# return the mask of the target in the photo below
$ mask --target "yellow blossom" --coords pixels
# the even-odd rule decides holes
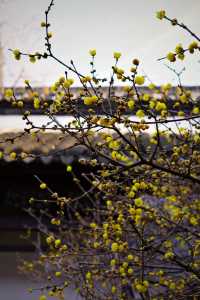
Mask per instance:
[[[45,295],[41,295],[39,298],[39,300],[47,300],[47,297]]]
[[[54,241],[54,237],[52,236],[48,236],[46,239],[47,244],[49,245]]]
[[[135,205],[138,206],[142,206],[143,204],[143,200],[140,198],[136,198],[134,201]]]
[[[84,104],[87,105],[91,105],[97,102],[98,98],[98,97],[94,95],[95,96],[85,97],[83,98]]]
[[[155,110],[159,111],[164,110],[166,110],[167,109],[166,104],[162,102],[159,101],[156,103]]]
[[[193,114],[199,114],[199,107],[194,107],[192,111]]]
[[[59,271],[58,270],[55,274],[56,277],[61,277],[62,273]]]
[[[52,38],[53,34],[52,32],[48,32],[47,36],[49,39]]]
[[[128,108],[131,110],[135,109],[134,108],[135,103],[134,100],[129,100],[128,103]]]
[[[128,261],[132,261],[133,259],[133,255],[131,254],[130,253],[127,257]]]
[[[130,275],[134,274],[133,273],[133,268],[128,268],[127,273]]]
[[[95,55],[96,57],[96,49],[90,49],[89,52],[90,55],[94,57]]]
[[[35,97],[34,100],[34,107],[35,109],[39,109],[40,107],[40,102],[39,98]]]
[[[110,264],[112,267],[116,265],[116,260],[114,259],[113,258],[110,262]]]
[[[93,229],[96,229],[97,228],[97,224],[95,223],[90,223],[90,227]]]
[[[198,47],[198,43],[195,41],[191,43],[188,48],[190,53],[194,53],[194,49],[197,49]]]
[[[86,279],[89,280],[93,277],[92,276],[91,272],[87,272],[86,275]]]
[[[166,14],[165,10],[161,10],[156,12],[156,17],[161,20],[166,16]]]
[[[55,247],[58,248],[61,246],[61,240],[60,239],[56,239],[55,242]]]
[[[140,109],[136,112],[136,116],[140,118],[143,118],[145,115],[144,111]]]
[[[10,98],[13,96],[13,90],[11,89],[6,89],[5,94],[5,98],[9,99]]]
[[[46,183],[41,183],[40,186],[41,189],[46,189],[47,187]]]
[[[198,225],[198,221],[196,217],[192,216],[191,216],[189,220],[190,224],[194,226]]]
[[[70,78],[66,79],[63,83],[63,85],[65,88],[69,88],[72,84],[73,86],[74,81],[74,80],[75,79]]]
[[[17,155],[15,152],[11,152],[10,154],[10,158],[13,160],[15,160]]]
[[[21,51],[20,53],[19,49],[15,49],[14,51],[13,49],[13,54],[16,60],[20,60],[21,56]]]
[[[138,282],[135,286],[136,290],[141,293],[147,292],[146,291],[147,289],[148,288],[143,285],[139,283]]]
[[[33,55],[29,55],[29,60],[31,63],[35,63],[36,61],[36,57]]]
[[[40,27],[46,27],[46,22],[42,21],[40,25],[42,26]]]
[[[176,61],[176,57],[174,53],[170,52],[169,52],[166,57],[170,62],[175,62]]]
[[[112,286],[111,291],[112,293],[116,293],[116,289],[117,291],[116,286]]]
[[[114,52],[113,55],[116,60],[117,60],[121,57],[121,53],[119,52]]]
[[[145,80],[144,76],[136,76],[135,79],[135,84],[142,85],[144,84]]]
[[[67,165],[66,170],[68,172],[72,172],[72,166],[71,165]]]
[[[23,101],[18,101],[17,104],[18,108],[22,108],[24,104]]]
[[[174,253],[170,251],[169,251],[165,253],[164,256],[166,259],[170,259],[174,257]]]
[[[111,248],[112,252],[117,252],[119,248],[119,247],[118,243],[114,242],[113,244],[112,242]]]

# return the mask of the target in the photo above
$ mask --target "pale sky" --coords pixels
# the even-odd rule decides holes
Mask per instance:
[[[55,5],[50,15],[51,30],[54,34],[52,41],[54,53],[66,63],[73,59],[77,67],[82,73],[89,74],[89,58],[88,50],[94,47],[97,51],[96,66],[98,75],[102,77],[109,77],[113,61],[113,51],[119,51],[123,53],[119,65],[126,70],[130,69],[132,59],[136,57],[141,61],[140,74],[146,74],[154,82],[158,84],[169,82],[177,83],[175,75],[164,66],[164,62],[170,65],[167,61],[158,62],[157,58],[163,57],[180,42],[186,47],[193,39],[186,33],[164,21],[160,21],[155,18],[155,11],[165,9],[170,17],[175,17],[186,24],[196,33],[200,36],[200,23],[199,18],[200,0],[126,0],[122,1],[118,0],[55,0]],[[50,85],[64,74],[65,69],[51,60],[45,60],[32,65],[26,58],[19,61],[14,60],[7,48],[18,48],[22,51],[29,52],[44,51],[44,30],[40,27],[40,23],[44,18],[44,12],[50,0],[0,0],[0,11],[1,39],[4,49],[4,85],[23,84],[24,79],[29,79],[35,86]],[[183,63],[178,63],[171,65],[179,71],[182,67],[187,67],[181,79],[185,85],[200,85],[200,58],[199,53],[195,55],[188,55]]]

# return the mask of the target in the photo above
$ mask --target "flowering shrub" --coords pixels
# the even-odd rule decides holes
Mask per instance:
[[[51,226],[41,225],[40,230],[45,235],[47,250],[39,249],[39,258],[30,264],[24,261],[23,269],[37,275],[42,273],[47,283],[41,287],[41,300],[45,300],[49,295],[64,299],[64,289],[70,285],[85,299],[100,299],[104,300],[115,299],[188,299],[189,295],[199,295],[200,267],[200,244],[199,221],[200,203],[199,199],[200,169],[199,100],[194,98],[191,92],[181,84],[180,74],[176,73],[178,77],[179,85],[175,87],[168,83],[158,87],[151,82],[144,90],[139,87],[146,84],[146,77],[140,73],[140,61],[134,58],[128,73],[120,67],[121,52],[113,52],[114,61],[111,78],[107,79],[98,77],[95,68],[95,58],[98,52],[94,49],[89,50],[91,70],[90,74],[80,74],[72,60],[69,65],[59,59],[54,53],[51,38],[49,14],[54,4],[52,0],[45,14],[45,19],[40,25],[46,32],[44,53],[24,53],[20,50],[11,50],[17,60],[28,57],[32,64],[41,59],[53,59],[65,67],[66,73],[51,86],[51,91],[54,95],[54,101],[49,103],[33,90],[29,81],[25,80],[26,88],[32,92],[33,109],[41,109],[43,113],[48,116],[53,125],[51,129],[73,137],[91,153],[91,159],[79,161],[95,170],[78,178],[71,165],[66,165],[66,172],[70,173],[81,194],[77,197],[62,197],[49,186],[38,178],[39,184],[44,193],[45,200],[31,198],[32,214],[37,209],[33,206],[39,202],[46,211]],[[172,25],[184,30],[195,39],[186,49],[180,44],[163,58],[172,63],[200,50],[199,42],[200,38],[185,25],[177,20],[169,18],[162,9],[157,14],[157,19],[169,21]],[[38,129],[29,119],[31,112],[25,110],[26,106],[22,100],[18,100],[14,91],[8,89],[6,96],[12,103],[20,108],[27,123],[26,132],[32,134],[36,131],[46,131],[50,129],[47,124]],[[64,126],[60,124],[56,116],[60,112],[70,114],[75,118],[72,122]],[[75,98],[72,91],[75,75],[81,85],[79,96]],[[118,96],[115,87],[118,81],[126,83],[123,89],[123,95]],[[102,83],[108,81],[107,95],[102,94]],[[80,181],[83,177],[89,184],[90,188],[86,190]],[[13,151],[10,155],[14,160],[19,158]],[[55,211],[50,213],[48,208],[55,204]],[[136,113],[136,118],[131,117]]]

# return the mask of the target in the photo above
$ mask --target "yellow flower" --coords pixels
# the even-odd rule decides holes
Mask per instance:
[[[188,102],[188,98],[186,94],[183,94],[182,96],[181,94],[179,98],[181,103],[187,103]]]
[[[123,92],[124,91],[128,93],[132,91],[132,87],[130,86],[124,86],[123,88]]]
[[[130,72],[135,73],[137,69],[136,68],[135,66],[130,68]]]
[[[135,104],[134,100],[129,100],[128,103],[128,108],[131,110],[135,109],[134,108],[134,104]]]
[[[136,206],[142,206],[143,204],[143,200],[140,198],[136,198],[134,202]]]
[[[117,252],[119,248],[118,243],[114,242],[113,244],[112,242],[111,248],[112,252]]]
[[[198,225],[198,221],[196,217],[192,216],[191,216],[189,220],[190,224],[194,226],[197,225]]]
[[[170,62],[175,62],[176,61],[176,57],[174,53],[170,52],[169,52],[166,57]]]
[[[161,10],[156,12],[156,17],[161,20],[164,18],[165,18],[166,14],[165,10]]]
[[[112,207],[112,201],[108,200],[106,202],[107,207],[110,208]]]
[[[130,253],[127,257],[128,261],[132,261],[133,259],[133,255],[131,254]]]
[[[34,100],[34,107],[35,109],[39,109],[40,107],[40,102],[39,98],[35,97]]]
[[[143,97],[143,101],[149,101],[150,97],[150,95],[148,94],[144,94]]]
[[[133,269],[132,268],[128,268],[127,272],[129,275],[133,274]]]
[[[16,159],[17,154],[15,152],[11,152],[10,154],[10,158],[14,160]]]
[[[96,223],[90,223],[90,227],[93,229],[96,229],[97,227]]]
[[[116,260],[114,259],[113,258],[110,262],[110,264],[112,267],[116,265]]]
[[[114,52],[113,55],[116,60],[117,60],[121,57],[121,53],[119,52]]]
[[[7,89],[5,92],[5,98],[9,99],[10,98],[13,96],[13,90],[11,89]]]
[[[14,51],[13,49],[13,53],[15,56],[20,54],[20,50],[19,49],[15,49]]]
[[[90,76],[86,76],[82,78],[81,77],[81,82],[84,83],[90,82],[92,79]]]
[[[112,293],[116,293],[116,289],[117,291],[116,286],[112,286],[111,291]]]
[[[58,240],[55,240],[55,247],[58,248],[59,248],[61,244],[61,240],[60,239],[56,239]]]
[[[47,300],[47,297],[45,295],[41,295],[39,298],[39,300]]]
[[[94,95],[89,97],[84,97],[83,100],[85,105],[91,105],[97,102],[98,98],[98,97]]]
[[[0,151],[0,159],[4,158],[3,157],[3,153],[4,152]]]
[[[163,110],[167,110],[165,109],[167,108],[165,103],[157,101],[159,102],[156,103],[155,110],[159,111]]]
[[[178,57],[180,60],[184,60],[185,56],[184,53],[180,53],[179,55],[178,53]]]
[[[183,111],[178,111],[177,115],[181,117],[185,116],[185,112]]]
[[[95,55],[96,57],[96,49],[91,49],[90,51],[89,49],[89,54],[94,57]]]
[[[29,55],[29,60],[31,63],[35,63],[36,61],[36,57],[33,55]]]
[[[48,32],[48,35],[47,36],[49,39],[53,36],[52,32]]]
[[[72,172],[72,166],[71,165],[67,165],[66,169],[68,173],[69,172]]]
[[[146,292],[147,288],[143,285],[139,283],[135,285],[136,290],[141,293],[142,293]]]
[[[75,79],[70,78],[66,79],[63,83],[63,85],[65,88],[69,88],[72,84],[73,86],[74,81],[74,80]]]
[[[89,280],[93,277],[92,276],[91,272],[88,271],[86,274],[86,279]]]
[[[130,191],[128,194],[128,195],[129,198],[133,198],[135,196],[135,192],[134,191]]]
[[[164,257],[167,259],[169,259],[174,257],[174,253],[169,251],[165,253]]]
[[[57,277],[61,277],[62,273],[58,271],[55,273],[56,278]]]
[[[83,100],[85,105],[89,105],[93,104],[91,97],[84,97]]]
[[[143,85],[145,81],[145,80],[144,76],[136,76],[135,79],[135,83],[139,85]]]
[[[143,118],[145,115],[144,111],[140,109],[141,110],[139,110],[136,112],[136,116],[140,118]]]
[[[20,60],[21,56],[21,51],[20,53],[19,49],[15,49],[14,51],[13,49],[13,53],[16,60]]]
[[[199,107],[194,107],[192,111],[193,114],[199,114]]]
[[[155,106],[155,101],[150,101],[149,106],[150,109],[153,109]]]
[[[169,83],[167,83],[161,86],[162,91],[167,92],[172,88],[172,85]]]
[[[54,237],[52,236],[48,236],[46,239],[47,244],[49,245],[54,241]]]
[[[23,101],[18,101],[17,104],[18,108],[22,108],[24,104]]]
[[[198,43],[195,41],[191,43],[188,48],[190,53],[194,53],[194,49],[197,49],[198,47]]]
[[[169,285],[169,288],[173,290],[176,288],[176,284],[173,282],[172,281]]]
[[[155,89],[156,88],[155,84],[151,83],[150,83],[148,87],[150,90]]]
[[[40,25],[42,26],[40,27],[46,27],[46,24],[43,20]]]
[[[175,49],[175,53],[177,54],[181,54],[184,53],[184,50],[181,44],[178,44]]]
[[[100,244],[98,242],[94,242],[93,246],[95,249],[99,248]]]
[[[40,186],[41,189],[46,189],[47,187],[46,183],[41,183]]]
[[[28,85],[30,84],[29,80],[24,80],[24,82],[27,86]]]

